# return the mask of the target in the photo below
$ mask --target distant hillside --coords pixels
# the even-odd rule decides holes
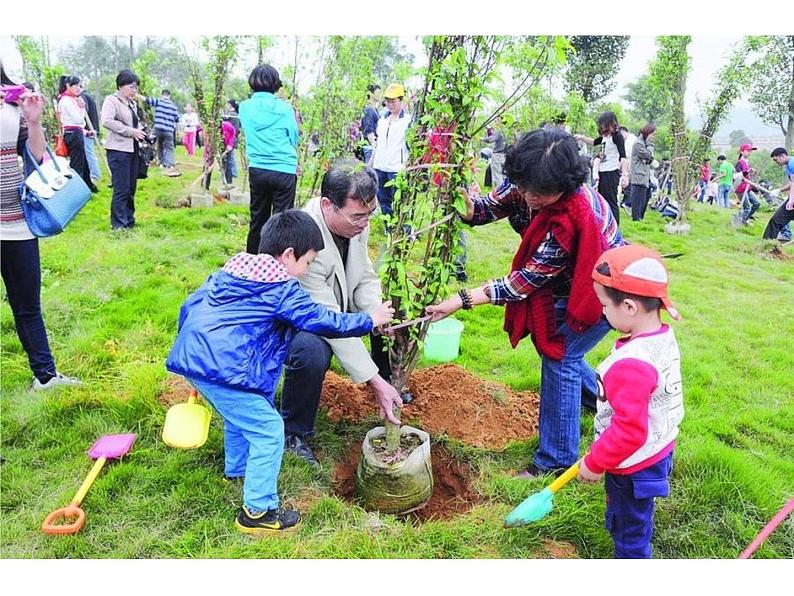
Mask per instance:
[[[761,121],[751,108],[739,106],[734,108],[731,112],[728,118],[720,127],[715,136],[718,138],[728,138],[731,132],[735,130],[743,130],[750,138],[757,137],[779,137],[782,144],[784,136],[779,127],[768,125]],[[698,116],[690,118],[690,125],[693,129],[702,125],[702,119]]]

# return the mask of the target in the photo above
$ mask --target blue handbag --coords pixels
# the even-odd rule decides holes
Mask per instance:
[[[33,235],[39,237],[47,237],[61,233],[92,196],[90,190],[79,174],[69,167],[66,160],[55,155],[48,145],[46,148],[51,160],[38,165],[26,145],[26,154],[36,171],[30,174],[21,186],[21,204],[24,216]]]

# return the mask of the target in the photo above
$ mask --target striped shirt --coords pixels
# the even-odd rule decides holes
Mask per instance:
[[[34,238],[25,221],[21,206],[19,188],[24,179],[19,163],[18,156],[24,149],[27,139],[27,129],[19,107],[9,104],[3,104],[0,108],[0,240],[26,240]]]
[[[147,97],[145,102],[149,105],[155,107],[154,128],[173,133],[176,128],[176,124],[179,119],[179,113],[177,107],[171,100],[162,98],[159,99]]]
[[[483,288],[493,304],[500,304],[523,300],[533,291],[552,284],[555,295],[566,296],[570,293],[573,261],[570,256],[562,247],[552,233],[548,232],[538,248],[524,267],[504,277],[487,282]],[[504,182],[488,195],[474,201],[474,215],[470,225],[481,225],[507,217],[516,233],[522,234],[537,213],[528,206],[515,185],[506,177]],[[610,248],[624,244],[620,231],[608,205],[600,194],[586,184],[578,189],[585,194],[601,227],[601,231]]]

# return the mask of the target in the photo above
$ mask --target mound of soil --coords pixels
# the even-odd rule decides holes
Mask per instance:
[[[434,485],[431,497],[427,504],[419,510],[407,514],[404,518],[424,522],[437,519],[447,519],[467,512],[482,500],[480,496],[471,486],[473,473],[469,466],[455,459],[439,445],[431,445],[431,455]],[[335,467],[334,484],[334,493],[345,500],[355,502],[355,482],[356,472],[361,455],[361,444],[354,443],[350,448],[346,457]]]
[[[183,377],[175,375],[169,375],[166,381],[166,388],[158,397],[158,402],[167,408],[175,404],[187,402],[192,388]]]
[[[775,258],[785,261],[790,261],[794,260],[794,256],[788,254],[783,251],[779,245],[773,245],[770,250],[770,255]]]
[[[448,364],[415,371],[411,377],[410,388],[414,395],[414,401],[402,408],[401,421],[423,429],[433,435],[446,435],[472,446],[499,450],[512,440],[525,439],[537,434],[539,401],[538,395],[531,392],[516,392],[501,384],[485,381],[456,365]],[[378,413],[374,397],[367,386],[355,384],[329,370],[324,382],[321,403],[328,411],[329,418],[335,423],[342,419],[359,422]]]

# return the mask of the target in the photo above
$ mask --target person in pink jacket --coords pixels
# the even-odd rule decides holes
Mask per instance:
[[[606,526],[613,538],[616,558],[650,558],[655,498],[668,496],[673,451],[684,412],[679,350],[673,330],[661,320],[660,311],[665,308],[673,318],[680,318],[667,295],[668,275],[658,253],[638,245],[625,245],[605,251],[598,259],[592,275],[596,294],[610,325],[629,336],[618,339],[612,352],[597,368],[598,399],[595,420],[595,439],[589,452],[580,463],[578,480],[589,483],[598,482],[604,474],[607,499]]]

